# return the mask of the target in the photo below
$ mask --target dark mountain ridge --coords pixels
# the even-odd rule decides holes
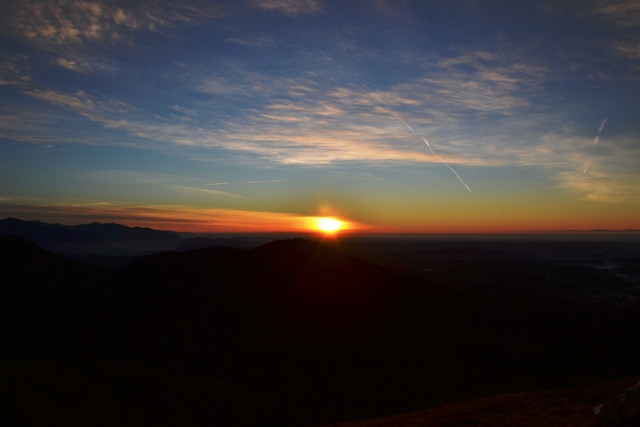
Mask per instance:
[[[37,221],[25,221],[13,218],[0,219],[0,235],[16,235],[29,240],[48,250],[75,253],[108,253],[117,254],[169,250],[181,242],[184,239],[175,233],[139,227],[128,227],[113,223],[105,224],[95,223],[70,226],[58,224],[49,224]]]
[[[464,290],[418,278],[405,278],[320,243],[303,239],[276,241],[250,250],[218,247],[143,256],[112,273],[60,257],[18,237],[0,236],[0,269],[4,274],[1,303],[3,332],[7,338],[3,358],[9,366],[37,363],[43,357],[69,361],[69,353],[91,358],[106,358],[123,367],[139,363],[157,372],[192,379],[179,381],[183,384],[200,381],[217,381],[233,388],[239,406],[217,407],[212,419],[247,420],[228,411],[250,407],[254,416],[243,425],[312,425],[419,410],[435,404],[507,392],[572,386],[639,372],[640,364],[637,358],[640,324],[638,311],[584,306],[578,303],[553,301],[512,280]]]

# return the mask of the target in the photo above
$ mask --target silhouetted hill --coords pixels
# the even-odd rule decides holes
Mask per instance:
[[[203,342],[213,342],[215,337],[229,341],[245,340],[242,345],[254,345],[253,341],[270,348],[295,336],[305,340],[329,339],[333,341],[346,334],[353,338],[356,331],[371,330],[382,314],[382,307],[389,303],[397,278],[378,266],[361,261],[312,241],[299,239],[272,243],[252,250],[217,247],[196,250],[183,253],[169,252],[143,257],[129,264],[118,273],[115,299],[131,308],[124,310],[134,317],[143,312],[147,321],[162,322],[168,326],[154,339],[146,328],[141,332],[145,337],[131,337],[132,346],[143,342],[150,343],[149,353],[155,353],[154,345],[175,347],[177,343],[171,344],[172,339],[178,340],[181,347]],[[180,332],[185,328],[191,329],[191,336]],[[129,335],[136,331],[127,327]],[[175,329],[175,336],[168,332]]]
[[[37,221],[24,221],[13,218],[8,218],[0,221],[0,235],[16,235],[29,240],[47,249],[54,251],[77,253],[107,253],[114,254],[168,250],[184,239],[174,233],[138,227],[128,227],[117,224],[103,224],[95,223],[72,226],[57,224],[48,224]]]
[[[100,270],[49,252],[22,238],[15,236],[0,236],[0,270],[2,274],[0,305],[2,335],[7,345],[2,347],[7,355],[54,350],[76,344],[74,340],[86,316],[95,305],[98,296],[106,291],[107,276]]]
[[[533,427],[548,426],[581,427],[592,425],[608,425],[604,423],[590,423],[596,403],[610,401],[612,397],[637,384],[639,377],[629,377],[573,389],[541,391],[525,393],[514,393],[467,401],[458,402],[414,413],[335,424],[334,427],[415,427],[420,426],[441,427],[475,425],[486,426],[504,426]],[[637,421],[632,421],[622,416],[620,425],[637,425]]]
[[[112,273],[57,256],[18,237],[4,236],[0,239],[0,267],[8,279],[2,282],[2,324],[5,349],[2,357],[12,366],[33,369],[43,355],[58,361],[70,352],[83,357],[110,359],[115,390],[150,376],[132,373],[134,379],[118,379],[117,371],[130,372],[131,362],[173,378],[199,379],[210,385],[201,387],[191,380],[178,380],[180,393],[193,385],[194,400],[217,393],[214,383],[229,385],[238,396],[231,400],[251,408],[251,420],[216,407],[200,425],[209,425],[213,412],[226,420],[245,420],[246,425],[314,425],[421,410],[433,405],[500,393],[574,386],[639,372],[640,317],[635,307],[583,305],[579,300],[552,300],[530,283],[536,276],[515,267],[478,287],[451,286],[447,281],[466,281],[481,269],[465,260],[447,260],[450,273],[439,283],[403,277],[315,241],[295,239],[274,242],[249,250],[214,246],[185,252],[166,252],[141,257]],[[593,269],[557,270],[545,267],[544,275],[560,274],[554,280],[559,290],[572,274],[586,281]],[[171,402],[176,412],[192,410],[182,397],[174,399],[169,387],[162,386],[169,396],[158,397],[158,402]],[[187,414],[173,418],[199,424]],[[73,362],[65,362],[72,373],[78,369]],[[150,403],[144,401],[144,414],[150,414]],[[575,290],[578,284],[567,282],[566,289]],[[504,264],[494,263],[491,268],[499,269]]]
[[[252,247],[253,246],[258,246],[252,242],[247,242],[240,238],[235,238],[231,237],[227,238],[219,237],[212,238],[204,237],[194,237],[190,238],[187,238],[177,244],[172,250],[179,251],[184,251],[207,248],[214,246],[220,246],[238,248]]]
[[[185,239],[173,248],[173,250],[180,251],[187,251],[197,249],[201,249],[210,247],[215,246],[227,246],[225,245],[221,245],[216,242],[216,240],[202,237],[193,237]]]

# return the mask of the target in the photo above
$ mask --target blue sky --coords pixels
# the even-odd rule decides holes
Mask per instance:
[[[354,228],[371,231],[471,232],[640,227],[640,0],[605,1],[337,1],[303,0],[102,2],[74,0],[20,1],[5,4],[0,42],[0,215],[67,223],[112,221],[163,228],[222,231],[280,230],[318,215],[333,215],[351,222]]]

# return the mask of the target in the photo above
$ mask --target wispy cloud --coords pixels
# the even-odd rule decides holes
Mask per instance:
[[[323,164],[338,161],[375,162],[440,162],[438,158],[424,148],[423,142],[408,133],[376,99],[380,97],[432,143],[441,157],[449,164],[491,165],[511,161],[518,154],[499,146],[495,130],[476,123],[484,117],[507,117],[512,130],[517,123],[525,123],[536,117],[530,98],[545,71],[542,67],[528,64],[507,55],[481,51],[443,59],[435,63],[424,76],[383,90],[362,88],[348,74],[335,81],[336,68],[318,55],[307,69],[320,72],[320,76],[271,77],[254,73],[230,73],[204,79],[196,88],[201,93],[215,95],[217,106],[223,100],[236,109],[243,108],[243,113],[232,120],[215,121],[203,106],[174,105],[172,109],[181,115],[163,117],[143,111],[123,101],[93,96],[81,91],[70,93],[49,89],[32,89],[24,92],[31,96],[71,110],[92,121],[100,123],[107,128],[121,130],[135,137],[174,144],[223,149],[230,152],[251,154],[267,160],[283,163]],[[469,129],[469,136],[464,135],[464,129]]]
[[[548,168],[559,187],[569,191],[584,200],[605,203],[640,202],[640,173],[637,169],[637,159],[640,153],[637,147],[637,142],[633,138],[619,137],[608,137],[595,146],[591,135],[576,136],[570,135],[550,135],[549,139],[554,141],[554,145],[550,150],[549,155],[561,164],[548,166]],[[588,170],[584,170],[587,163]]]
[[[93,222],[115,222],[130,226],[141,226],[164,230],[200,232],[314,232],[319,218],[315,216],[292,213],[224,209],[203,209],[198,207],[173,205],[119,205],[114,203],[99,201],[80,201],[74,202],[50,204],[44,203],[39,204],[35,203],[21,205],[0,203],[0,216],[17,216],[25,220],[36,219],[48,222],[57,222],[65,224],[75,224]],[[355,230],[368,228],[361,224],[345,219],[342,229]]]
[[[621,56],[626,58],[635,60],[640,59],[640,39],[637,38],[632,40],[618,41],[613,42],[613,46],[614,52]]]
[[[180,22],[186,23],[216,16],[217,7],[203,4],[197,5],[171,1],[165,2],[152,2],[144,1],[125,4],[106,1],[62,0],[18,0],[9,7],[9,26],[16,33],[28,39],[38,46],[51,48],[62,45],[114,41],[122,41],[127,32],[139,30],[157,31],[161,28],[173,25]]]
[[[26,94],[38,99],[50,102],[52,104],[65,107],[92,121],[99,122],[110,128],[120,128],[126,121],[125,117],[133,114],[138,110],[129,104],[116,99],[102,99],[88,94],[83,91],[77,91],[72,94],[46,88],[48,89],[30,89],[25,91]]]
[[[556,176],[560,183],[561,187],[581,196],[585,200],[604,203],[621,203],[633,201],[637,204],[640,202],[640,183],[638,174],[623,172],[616,173],[615,169],[605,168],[595,168],[592,164],[587,174],[576,173],[575,171],[567,171],[558,173]]]
[[[330,117],[339,118],[341,112],[321,105],[319,109],[300,106],[302,114],[313,114],[324,118],[315,126],[280,127],[277,120],[265,118],[260,115],[252,118],[248,124],[228,124],[224,133],[215,128],[199,128],[176,121],[153,122],[139,110],[124,102],[114,99],[99,99],[81,91],[71,94],[48,89],[26,91],[29,95],[69,109],[92,121],[99,122],[108,128],[126,131],[132,135],[150,140],[170,142],[174,144],[226,149],[237,152],[247,152],[282,163],[325,163],[342,160],[355,161],[434,161],[432,156],[416,150],[402,150],[385,141],[378,145],[373,141],[394,138],[394,123],[387,123],[387,129],[371,124],[366,128],[345,129],[345,123],[340,124]],[[451,162],[455,163],[454,158],[448,157]]]
[[[60,57],[59,57],[54,60],[54,63],[62,67],[73,71],[80,72],[84,73],[92,71],[94,67],[91,66],[88,62],[80,60],[72,60]]]
[[[79,175],[84,181],[89,180],[101,182],[110,185],[125,185],[131,187],[145,185],[160,185],[164,190],[178,193],[205,194],[215,196],[221,196],[244,199],[245,197],[241,195],[229,192],[204,188],[201,186],[222,185],[228,183],[201,184],[202,179],[196,179],[178,175],[146,171],[109,169],[105,170],[92,170],[79,173]]]
[[[250,47],[258,47],[271,46],[275,45],[276,41],[274,37],[266,34],[252,35],[250,34],[240,38],[227,38],[226,40],[232,43],[239,45]]]
[[[640,26],[640,0],[597,0],[591,9],[591,13],[599,15],[620,26],[627,27]]]
[[[188,108],[178,105],[173,105],[172,108],[175,111],[177,111],[184,114],[189,115],[189,116],[198,114],[198,111],[193,109]]]
[[[314,13],[320,12],[322,10],[318,1],[316,0],[253,0],[253,6],[260,8],[275,11],[291,15]]]
[[[188,83],[190,90],[199,92],[199,103],[182,102],[168,107],[172,112],[161,116],[118,99],[96,96],[80,91],[71,93],[50,89],[23,89],[31,97],[62,107],[107,128],[127,133],[129,143],[187,146],[224,151],[228,155],[263,163],[322,165],[337,162],[354,162],[378,165],[405,163],[441,163],[440,159],[425,148],[425,144],[386,110],[376,98],[382,99],[418,133],[428,139],[434,150],[446,164],[476,166],[522,165],[542,167],[559,186],[582,198],[604,202],[633,199],[633,179],[640,180],[635,171],[637,155],[631,152],[633,145],[622,137],[617,140],[609,138],[605,143],[589,148],[598,129],[590,133],[576,127],[565,110],[549,108],[545,85],[551,71],[533,59],[527,60],[515,54],[480,50],[457,52],[446,58],[431,58],[421,66],[425,71],[399,84],[381,87],[369,82],[366,88],[358,84],[348,66],[342,71],[315,52],[301,59],[301,64],[293,64],[299,74],[281,76],[234,70],[196,75]],[[0,121],[0,126],[5,132],[23,118],[14,114]],[[196,192],[221,183],[200,183],[181,190]],[[218,116],[221,104],[230,110],[227,116]],[[588,160],[590,175],[579,178]]]
[[[240,195],[228,192],[216,190],[186,186],[172,185],[171,188],[178,191],[192,193],[196,193],[212,195],[217,196],[223,196],[236,198],[240,198],[244,199],[245,197]]]
[[[11,56],[0,57],[0,85],[24,85],[30,82],[31,78],[28,72],[28,64],[29,56],[21,54],[16,54]]]
[[[10,0],[3,10],[4,15],[0,20],[3,32],[7,32],[28,42],[31,46],[54,55],[49,61],[59,66],[76,72],[85,73],[109,72],[117,69],[115,55],[108,53],[109,48],[122,45],[135,46],[134,34],[143,31],[159,32],[178,25],[194,25],[219,16],[221,8],[201,0],[182,2],[174,0],[146,0],[127,3],[104,0]]]

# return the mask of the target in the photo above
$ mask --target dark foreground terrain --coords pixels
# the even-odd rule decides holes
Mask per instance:
[[[1,308],[0,415],[13,425],[270,425],[310,426],[420,411],[448,403],[510,393],[572,388],[640,373],[640,310],[632,298],[637,290],[634,280],[623,279],[607,270],[534,259],[516,261],[470,251],[427,255],[434,274],[404,276],[315,241],[300,239],[277,241],[251,249],[216,247],[143,256],[117,269],[103,269],[63,257],[16,236],[0,236]],[[625,272],[638,271],[639,260],[625,258]],[[581,298],[580,295],[618,295],[610,298]]]

